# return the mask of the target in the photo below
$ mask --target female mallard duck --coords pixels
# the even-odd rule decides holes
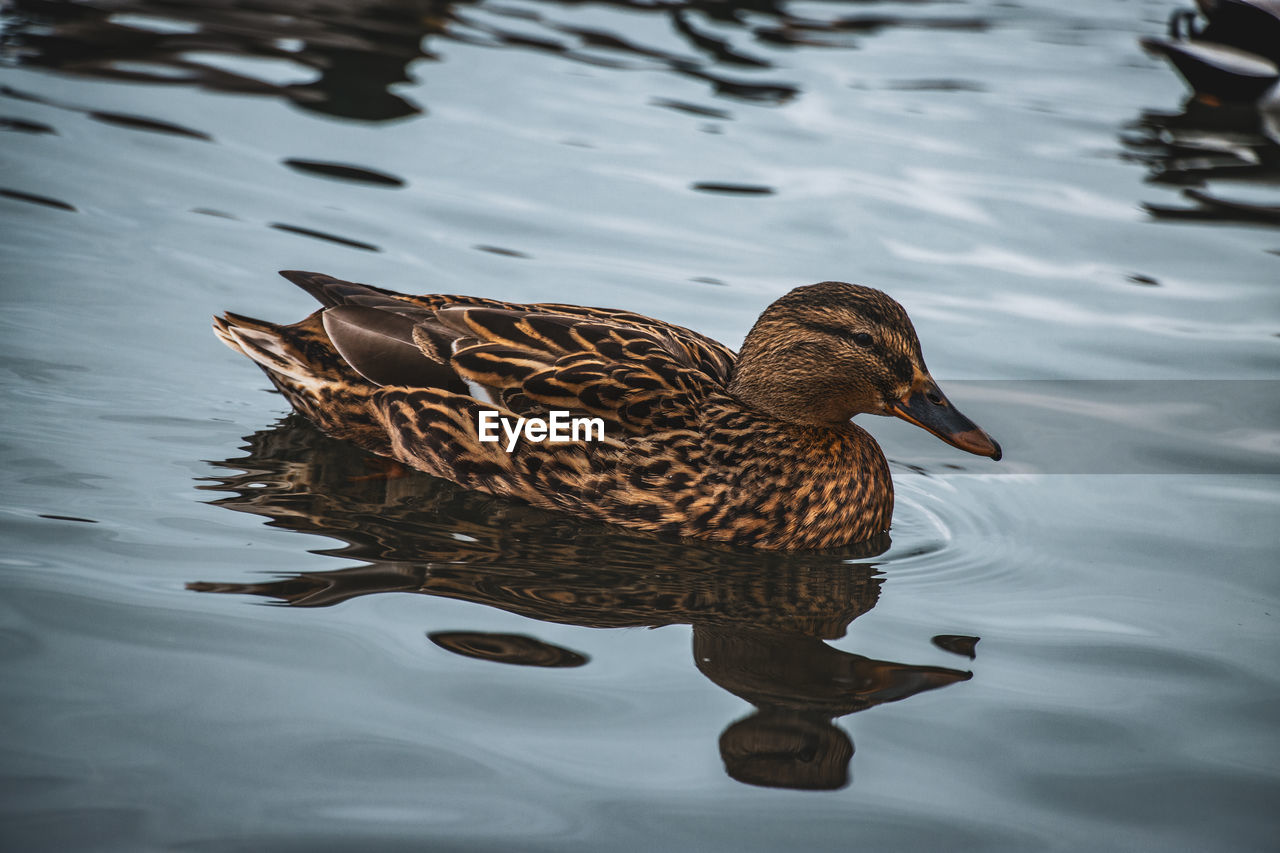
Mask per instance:
[[[466,487],[637,529],[773,549],[832,548],[868,539],[890,528],[894,491],[885,457],[873,437],[849,420],[859,413],[894,415],[919,426],[962,450],[999,460],[1000,446],[950,404],[925,368],[918,339],[904,308],[877,289],[829,281],[795,289],[765,309],[738,354],[697,332],[632,313],[558,304],[518,304],[461,296],[408,296],[315,273],[287,271],[281,274],[322,302],[323,308],[294,325],[277,325],[229,313],[213,326],[221,340],[258,363],[296,409],[329,433]],[[604,438],[563,443],[480,441],[479,426],[482,411],[506,418],[545,417],[556,409],[603,421]]]

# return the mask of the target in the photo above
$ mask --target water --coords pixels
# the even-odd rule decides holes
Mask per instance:
[[[1173,3],[797,3],[729,5],[497,3],[445,4],[45,4],[16,0],[5,9],[0,80],[3,444],[1,847],[16,850],[401,850],[1272,849],[1277,832],[1277,436],[1280,236],[1274,227],[1199,208],[1184,187],[1254,202],[1274,198],[1277,154],[1251,118],[1186,104],[1181,82],[1135,43],[1162,30]],[[835,277],[885,288],[910,310],[933,372],[960,407],[1014,451],[1000,466],[960,455],[904,424],[874,420],[900,492],[891,540],[839,555],[764,555],[664,544],[466,493],[421,477],[385,480],[373,460],[289,417],[259,372],[206,331],[221,309],[292,321],[311,307],[274,269],[305,268],[402,289],[637,308],[737,344],[764,304],[794,285]]]

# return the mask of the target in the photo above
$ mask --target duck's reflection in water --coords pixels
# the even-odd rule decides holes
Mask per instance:
[[[322,607],[371,593],[413,592],[480,603],[540,621],[603,628],[691,624],[695,664],[712,682],[755,705],[756,711],[726,728],[719,745],[729,776],[749,784],[828,790],[846,785],[853,744],[834,719],[972,677],[967,671],[874,660],[833,648],[824,641],[841,637],[851,621],[875,606],[882,581],[867,560],[887,548],[888,537],[837,553],[787,555],[667,542],[596,526],[475,493],[411,472],[370,472],[381,461],[327,438],[294,417],[280,427],[251,436],[248,456],[214,464],[234,472],[215,476],[205,488],[228,493],[214,504],[268,517],[270,525],[342,539],[346,545],[322,552],[368,564],[329,572],[308,572],[258,583],[191,583],[191,590],[263,595],[293,606]],[[438,646],[469,657],[536,666],[575,666],[587,663],[587,656],[524,635],[442,631],[429,635]]]

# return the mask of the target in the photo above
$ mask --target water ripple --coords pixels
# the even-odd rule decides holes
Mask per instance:
[[[1017,502],[1022,478],[1007,475],[997,478],[1005,489],[990,489],[991,478],[966,476],[962,478],[905,476],[896,478],[897,503],[894,524],[895,547],[885,556],[885,569],[895,583],[919,587],[953,586],[960,583],[972,592],[981,589],[1001,589],[1010,594],[1047,563],[1046,557],[1013,534],[1026,507]]]

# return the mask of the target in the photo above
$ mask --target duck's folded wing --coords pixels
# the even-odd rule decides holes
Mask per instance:
[[[603,419],[607,426],[633,434],[686,427],[696,419],[700,402],[725,388],[733,354],[708,339],[684,339],[683,330],[633,315],[616,315],[601,311],[587,315],[558,313],[561,306],[533,305],[516,308],[457,306],[437,310],[433,319],[415,327],[415,338],[427,356],[441,359],[444,341],[449,343],[449,365],[465,380],[487,388],[497,401],[516,412],[562,410]]]
[[[733,351],[716,341],[691,330],[632,312],[558,303],[519,304],[480,297],[443,294],[407,295],[371,285],[342,280],[322,273],[288,270],[280,274],[313,296],[327,309],[351,305],[374,308],[419,320],[437,311],[454,306],[502,309],[527,314],[549,315],[651,332],[670,347],[678,359],[725,384],[736,357]]]
[[[701,401],[727,387],[735,356],[726,346],[688,329],[629,312],[554,303],[520,304],[481,298],[447,295],[410,296],[317,273],[286,271],[281,274],[311,294],[324,305],[319,318],[326,336],[349,366],[374,385],[441,389],[466,395],[468,386],[520,415],[540,414],[555,408],[604,419],[611,432],[636,434],[686,426],[695,419]]]
[[[541,313],[562,315],[614,326],[645,331],[662,341],[664,345],[680,362],[709,375],[715,382],[727,385],[736,357],[734,352],[719,342],[689,329],[642,315],[624,311],[569,305],[545,303],[527,306]]]

